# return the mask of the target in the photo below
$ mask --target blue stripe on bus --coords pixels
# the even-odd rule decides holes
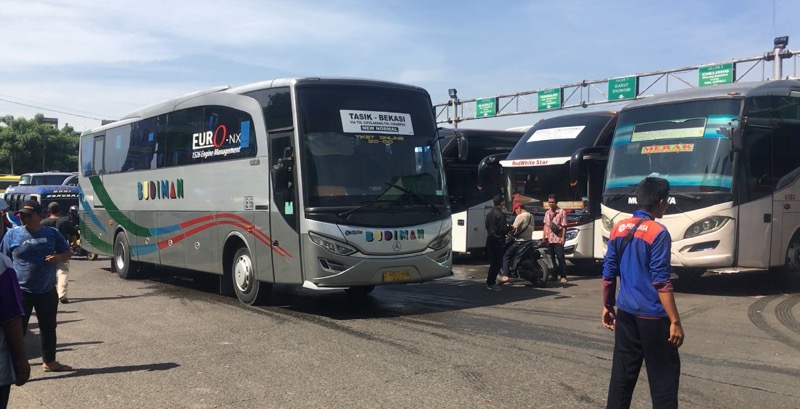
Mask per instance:
[[[156,252],[158,249],[156,244],[146,244],[144,245],[136,245],[130,246],[132,254],[138,256],[150,254]]]
[[[178,231],[182,230],[181,229],[180,225],[171,225],[173,226],[158,227],[149,229],[151,236],[155,236],[159,235],[172,233]]]
[[[692,175],[679,176],[659,175],[659,176],[668,180],[671,187],[682,186],[703,186],[716,187],[728,189],[732,189],[733,179],[730,175],[722,178],[716,178],[712,180],[705,178]],[[635,186],[647,175],[638,175],[611,179],[606,182],[606,189],[611,188],[623,188]]]
[[[85,195],[81,194],[79,199],[84,210],[86,214],[88,214],[91,220],[98,228],[101,232],[106,233],[106,230],[102,223],[99,220],[92,210],[90,205],[85,199]]]
[[[250,121],[242,121],[240,131],[240,146],[243,148],[249,148],[250,126]]]

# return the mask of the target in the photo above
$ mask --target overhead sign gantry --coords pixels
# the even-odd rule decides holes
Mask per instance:
[[[798,57],[800,51],[787,50],[788,37],[775,37],[773,50],[761,56],[742,58],[720,63],[699,65],[673,69],[597,80],[585,80],[577,83],[562,85],[558,87],[532,90],[483,98],[459,99],[455,88],[449,90],[450,101],[434,105],[437,124],[450,124],[455,127],[462,121],[518,115],[542,113],[542,112],[626,101],[679,89],[717,85],[750,80],[754,81],[779,78],[798,78]],[[783,62],[786,58],[793,62],[790,75],[783,75]],[[768,75],[766,66],[769,61],[773,62],[772,76]]]

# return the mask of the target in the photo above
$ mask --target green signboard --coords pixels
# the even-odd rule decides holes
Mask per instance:
[[[722,64],[712,65],[701,67],[699,69],[699,87],[733,83],[735,78],[735,68],[733,63],[726,63]]]
[[[634,76],[629,77],[625,77],[610,79],[608,81],[608,100],[611,101],[616,100],[635,99],[638,93],[638,78]]]
[[[478,118],[495,116],[497,113],[497,98],[486,98],[482,99],[476,99],[476,117]]]
[[[562,104],[562,92],[561,88],[542,90],[537,93],[538,105],[538,110],[541,111],[547,110],[556,109],[560,108]]]

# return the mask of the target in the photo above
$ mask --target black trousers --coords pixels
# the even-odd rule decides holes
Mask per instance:
[[[35,294],[22,292],[22,300],[24,312],[23,323],[23,334],[27,333],[27,329],[32,312],[35,308],[39,327],[42,359],[45,364],[56,360],[56,334],[57,312],[59,299],[55,287],[52,290],[41,294]]]
[[[11,385],[3,385],[5,386],[0,386],[0,409],[6,409],[9,401],[9,397],[10,393]]]
[[[486,241],[486,251],[490,261],[489,269],[487,274],[486,285],[495,285],[497,276],[500,272],[502,267],[505,248],[505,240],[500,238],[496,238],[489,236]]]
[[[669,319],[646,319],[637,317],[618,309],[616,315],[615,338],[611,379],[608,392],[607,409],[629,408],[643,360],[646,364],[653,409],[677,408],[680,371],[680,359],[677,348],[668,343],[670,323]]]
[[[560,243],[556,244],[550,243],[552,244],[548,244],[553,264],[555,267],[552,277],[566,278],[565,267],[565,262],[564,245]]]

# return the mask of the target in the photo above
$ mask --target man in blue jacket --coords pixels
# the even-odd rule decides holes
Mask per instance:
[[[671,269],[670,265],[671,237],[665,227],[653,220],[663,216],[668,205],[669,183],[662,178],[648,177],[641,181],[636,190],[637,201],[640,207],[630,218],[617,223],[611,232],[603,267],[603,309],[601,318],[603,326],[616,333],[611,376],[608,393],[607,408],[629,408],[643,359],[646,363],[653,408],[677,408],[680,371],[678,348],[683,344],[684,336],[670,281]],[[620,276],[620,290],[615,302],[617,276]]]

